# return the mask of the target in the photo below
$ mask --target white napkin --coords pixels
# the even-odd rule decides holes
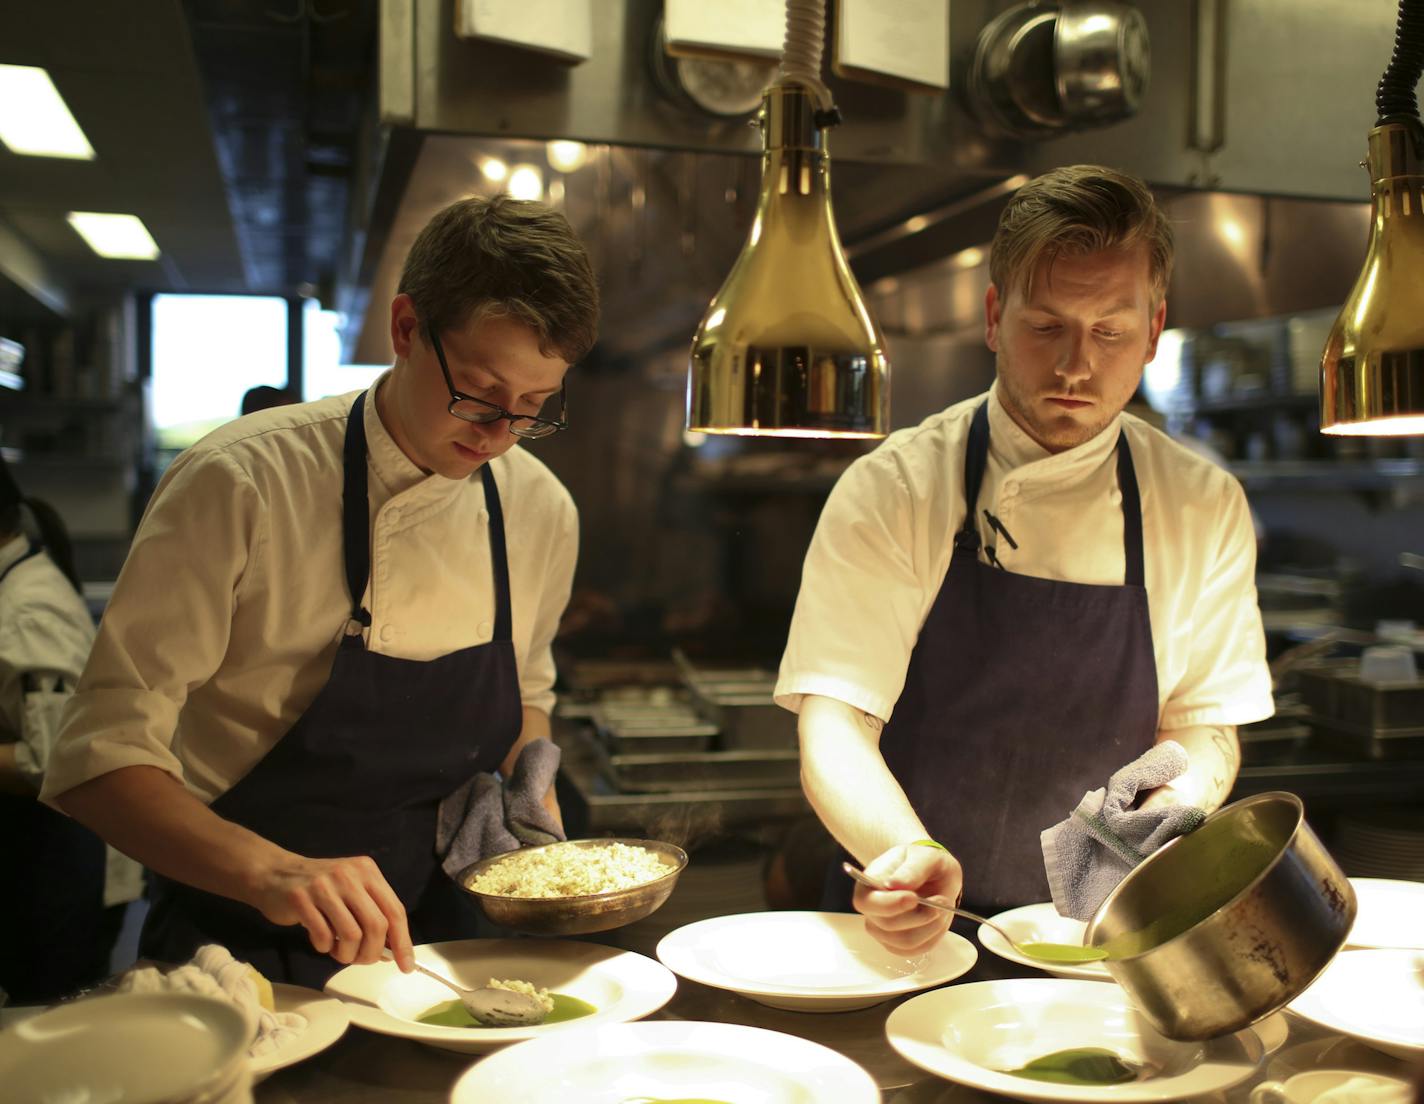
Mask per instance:
[[[268,1010],[261,1005],[256,984],[246,963],[236,960],[226,948],[214,943],[199,948],[191,962],[165,974],[151,967],[132,970],[122,978],[117,987],[120,992],[156,992],[167,991],[190,992],[227,1000],[241,1011],[255,1036],[248,1052],[250,1057],[259,1057],[269,1053],[293,1038],[307,1026],[307,1018],[297,1013],[281,1013]]]

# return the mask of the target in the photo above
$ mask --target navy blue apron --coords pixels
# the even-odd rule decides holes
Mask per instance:
[[[1087,791],[1104,785],[1113,772],[1149,749],[1155,743],[1159,709],[1155,658],[1144,574],[1141,505],[1130,449],[1121,433],[1115,448],[1124,522],[1125,579],[1123,586],[1066,582],[1016,574],[980,560],[981,541],[974,521],[989,449],[988,409],[982,403],[974,415],[965,454],[965,521],[955,536],[950,566],[913,651],[904,688],[879,743],[883,757],[930,834],[948,848],[964,866],[964,906],[985,914],[1050,899],[1039,833],[1068,816]],[[836,868],[827,883],[824,907],[849,911],[852,883]]]
[[[50,1003],[96,981],[107,973],[107,950],[102,939],[106,850],[101,839],[80,823],[40,803],[37,797],[0,793],[0,839],[7,841],[0,853],[0,883],[13,889],[0,913],[0,984],[12,1004]],[[26,553],[0,573],[0,585],[18,565],[43,553],[43,547],[32,541]]]
[[[478,772],[496,771],[522,730],[522,707],[512,635],[508,569],[500,496],[488,464],[482,470],[497,614],[492,640],[422,662],[369,651],[359,630],[372,620],[361,604],[370,571],[370,531],[363,393],[350,411],[345,441],[343,525],[345,569],[354,608],[328,680],[304,714],[251,771],[212,803],[213,811],[298,854],[313,858],[370,855],[405,907],[414,943],[472,937],[478,922],[477,908],[442,870],[434,846],[439,802]],[[153,903],[141,940],[141,954],[160,961],[185,961],[203,943],[216,941],[272,979],[320,988],[341,964],[313,949],[303,926],[274,926],[252,907],[162,878],[154,878]]]

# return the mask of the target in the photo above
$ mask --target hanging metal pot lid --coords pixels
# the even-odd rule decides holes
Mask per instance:
[[[1141,13],[1129,4],[1107,0],[1061,3],[1034,0],[999,13],[980,33],[968,83],[970,107],[988,130],[1015,137],[1046,137],[1070,130],[1106,125],[1134,115],[1149,83],[1150,55],[1147,25]]]

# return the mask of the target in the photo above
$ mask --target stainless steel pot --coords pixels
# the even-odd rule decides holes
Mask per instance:
[[[1304,820],[1303,804],[1293,793],[1273,792],[1249,797],[1216,811],[1194,832],[1170,842],[1133,869],[1100,906],[1085,931],[1085,943],[1108,950],[1106,967],[1163,1035],[1180,1040],[1201,1040],[1237,1031],[1280,1009],[1308,987],[1344,944],[1358,908],[1352,886]]]
[[[1055,80],[1060,107],[1065,117],[1077,126],[1107,125],[1134,115],[1146,90],[1150,68],[1150,48],[1146,21],[1141,12],[1128,4],[1092,0],[1063,3],[1054,27]]]

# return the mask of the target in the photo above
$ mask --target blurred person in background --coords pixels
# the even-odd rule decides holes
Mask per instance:
[[[107,957],[102,942],[106,855],[104,843],[88,829],[41,804],[37,799],[64,705],[72,694],[95,637],[94,623],[81,596],[67,532],[58,514],[47,503],[23,495],[6,462],[0,457],[0,838],[0,885],[5,886],[6,906],[0,910],[0,984],[12,1004],[48,1003],[104,975]],[[41,537],[33,540],[23,529],[27,510]]]
[[[251,388],[245,392],[241,401],[240,414],[245,415],[268,409],[293,404],[300,400],[289,390],[268,385],[259,385]]]

